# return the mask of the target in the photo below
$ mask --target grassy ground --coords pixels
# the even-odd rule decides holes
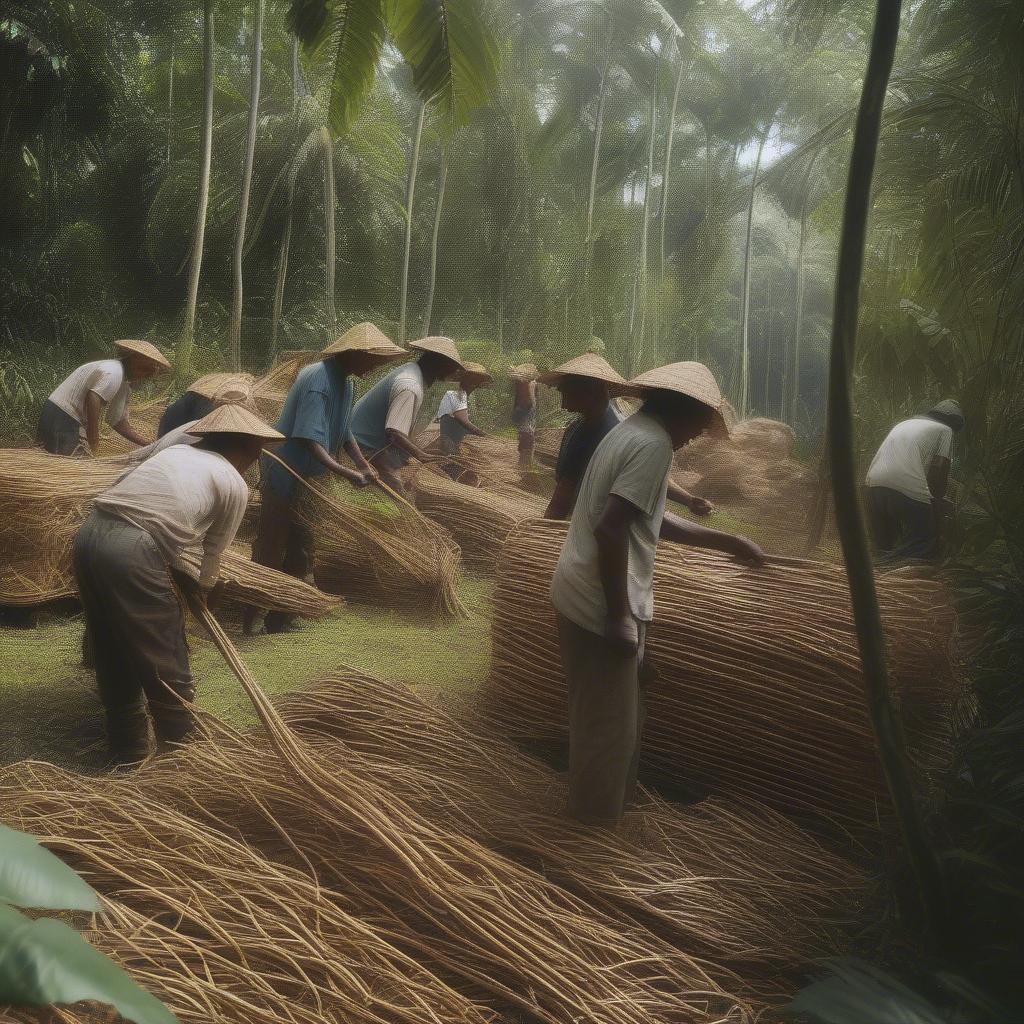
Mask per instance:
[[[461,585],[461,595],[471,618],[445,623],[377,607],[351,604],[329,619],[307,623],[302,631],[285,635],[243,637],[227,615],[228,628],[257,679],[271,694],[296,689],[339,666],[348,666],[395,681],[451,690],[471,688],[487,677],[490,653],[491,581],[468,576]],[[0,721],[5,723],[0,749],[0,764],[30,757],[90,769],[102,764],[102,722],[91,673],[81,668],[82,617],[50,612],[40,616],[34,628],[0,627]],[[198,681],[198,704],[238,727],[254,723],[248,701],[212,643],[198,636],[192,639],[192,666]]]

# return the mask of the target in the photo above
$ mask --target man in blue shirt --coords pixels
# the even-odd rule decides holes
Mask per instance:
[[[353,391],[352,376],[360,376],[407,353],[388,339],[374,324],[364,322],[353,327],[323,351],[323,360],[303,367],[290,389],[276,427],[288,439],[276,454],[289,468],[264,456],[261,468],[262,479],[260,520],[252,555],[253,561],[304,579],[311,565],[313,542],[311,533],[295,514],[295,507],[305,489],[296,477],[309,478],[332,472],[361,488],[377,478],[377,472],[368,464],[351,430]],[[268,634],[294,629],[294,618],[279,612],[268,612],[264,623]],[[356,468],[352,469],[338,461],[342,449],[349,455]],[[256,611],[251,610],[246,614],[245,631],[250,631]]]

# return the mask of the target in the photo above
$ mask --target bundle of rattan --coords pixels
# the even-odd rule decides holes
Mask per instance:
[[[564,432],[564,428],[558,427],[546,427],[536,431],[533,452],[535,460],[552,468],[556,463]]]
[[[290,388],[300,370],[307,365],[320,359],[322,354],[316,351],[295,350],[280,353],[274,366],[265,374],[255,381],[252,394],[258,413],[268,422],[273,423],[277,418]]]
[[[460,568],[460,549],[449,534],[407,503],[395,500],[378,490],[357,492],[332,480],[311,485],[298,505],[299,516],[313,533],[315,542],[315,576],[318,586],[329,593],[341,594],[351,599],[386,605],[415,607],[437,615],[452,616],[465,614],[457,590]]]
[[[515,485],[519,483],[521,474],[519,467],[516,442],[508,438],[489,435],[483,437],[467,436],[461,442],[456,462],[459,466],[472,470],[479,478],[481,484],[485,486],[506,485]],[[426,450],[433,452],[440,451],[439,431],[435,424],[418,434],[417,443]]]
[[[231,836],[231,829],[217,831],[165,805],[156,806],[131,779],[92,779],[40,764],[22,763],[0,776],[0,814],[5,822],[35,834],[89,880],[104,898],[104,912],[87,937],[168,1005],[182,1022],[256,1024],[344,1022],[348,1024],[486,1024],[493,1016],[444,984],[372,927],[342,910],[305,872],[273,863]],[[79,1022],[93,1017],[63,1010],[60,1020]],[[27,1010],[6,1018],[20,1022],[40,1019]]]
[[[515,526],[528,519],[542,515],[546,504],[543,499],[520,490],[493,491],[456,482],[442,473],[424,469],[417,473],[414,483],[417,507],[429,518],[439,523],[449,531],[460,546],[463,560],[467,567],[481,571],[492,572],[505,539]]]
[[[130,407],[130,422],[144,436],[152,440],[156,439],[160,420],[166,408],[166,402],[162,399],[154,399]],[[118,433],[107,422],[101,423],[97,456],[101,458],[123,456],[137,450],[137,446]]]
[[[648,658],[660,674],[649,687],[645,751],[648,763],[681,783],[752,798],[787,811],[810,812],[860,824],[873,820],[886,792],[865,707],[856,642],[843,570],[821,563],[772,564],[760,570],[745,568],[721,555],[661,545],[655,578],[656,616],[648,634]],[[565,699],[554,616],[548,590],[565,531],[561,525],[536,520],[519,528],[508,539],[499,563],[493,629],[492,673],[485,697],[487,713],[514,737],[564,737]],[[948,738],[948,710],[957,693],[950,651],[955,620],[944,588],[937,581],[893,574],[878,578],[878,586],[897,691],[905,702],[929,709],[914,721],[926,724],[927,735],[912,735],[913,742],[927,747],[931,763]]]
[[[34,449],[0,449],[0,605],[33,606],[77,593],[71,562],[71,549],[76,532],[88,516],[93,499],[117,480],[127,467],[118,459],[78,459],[46,454]],[[338,600],[299,580],[251,562],[241,551],[228,551],[222,560],[221,571],[226,599],[310,617],[323,616],[339,604]]]
[[[249,688],[272,742],[237,738],[195,743],[140,770],[135,783],[154,808],[169,804],[213,828],[239,838],[269,858],[315,874],[325,897],[346,913],[371,924],[374,930],[470,998],[546,1024],[655,1024],[749,1019],[747,1009],[713,980],[701,962],[669,946],[652,933],[601,913],[547,880],[466,837],[420,815],[390,789],[369,757],[336,743],[331,761],[288,731],[258,689]]]
[[[620,833],[600,833],[573,824],[562,816],[563,795],[557,776],[504,741],[477,733],[403,687],[350,673],[339,673],[285,699],[280,705],[283,718],[303,735],[317,738],[317,748],[328,762],[354,749],[371,761],[373,774],[432,822],[443,824],[531,867],[610,914],[649,928],[675,947],[737,970],[748,984],[778,994],[782,971],[838,949],[838,918],[852,919],[861,906],[865,880],[856,869],[821,847],[784,818],[766,809],[708,801],[698,807],[676,808],[651,797]]]

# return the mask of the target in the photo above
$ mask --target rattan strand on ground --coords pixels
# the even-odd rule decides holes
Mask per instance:
[[[648,635],[649,659],[661,676],[650,685],[644,750],[647,762],[678,782],[750,798],[787,811],[819,814],[858,826],[873,821],[886,793],[866,712],[844,572],[829,564],[793,561],[755,571],[724,556],[662,544],[659,549],[655,584],[656,616]],[[494,614],[492,672],[485,695],[486,712],[511,736],[565,738],[565,693],[549,586],[565,533],[565,525],[536,520],[517,529],[507,541],[499,565]],[[942,584],[906,573],[892,573],[878,580],[896,683],[919,757],[931,768],[949,758],[949,710],[959,691],[952,661],[953,613]]]

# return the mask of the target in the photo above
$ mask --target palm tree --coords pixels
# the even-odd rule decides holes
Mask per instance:
[[[423,333],[426,336],[430,335],[432,314],[436,283],[438,256],[438,245],[443,206],[448,175],[449,159],[449,147],[447,143],[442,143],[442,153],[438,181],[438,187],[431,239],[431,248],[428,290],[424,314]]]
[[[415,190],[419,164],[421,143],[427,107],[426,102],[420,102],[416,123],[411,142],[411,149],[409,157],[405,206],[405,227],[402,271],[399,325],[399,344],[404,344],[406,336],[406,318],[410,257],[411,251]]]

